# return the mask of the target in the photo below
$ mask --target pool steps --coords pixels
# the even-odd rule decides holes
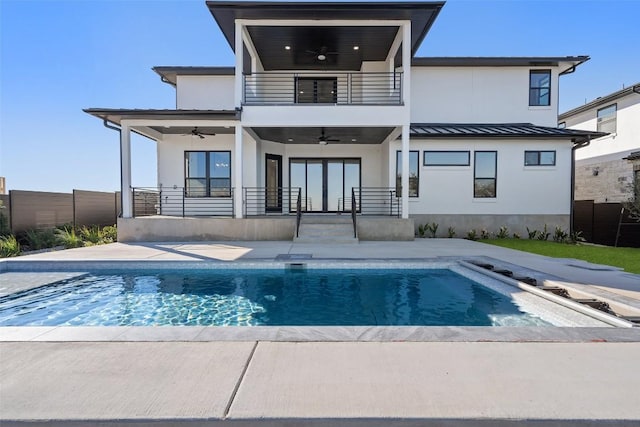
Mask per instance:
[[[467,262],[481,268],[492,272],[535,287],[544,291],[583,305],[600,311],[624,320],[631,323],[640,328],[640,316],[633,316],[625,315],[615,312],[607,302],[594,298],[581,298],[573,297],[569,291],[565,288],[557,286],[548,286],[538,282],[536,279],[526,276],[516,276],[512,271],[505,269],[497,268],[492,264],[469,260]]]

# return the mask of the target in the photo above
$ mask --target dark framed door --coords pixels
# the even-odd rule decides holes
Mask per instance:
[[[299,159],[290,159],[289,180],[291,188],[300,187],[302,191],[302,207],[304,211],[320,213],[351,211],[351,196],[352,188],[360,188],[361,178],[361,159],[357,158],[348,159],[336,158],[325,159],[319,158]]]
[[[337,103],[337,78],[297,77],[296,80],[296,103]]]
[[[282,212],[282,156],[273,154],[265,154],[265,202],[267,212]]]

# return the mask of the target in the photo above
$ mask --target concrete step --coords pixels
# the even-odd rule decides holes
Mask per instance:
[[[320,219],[321,222],[316,222],[316,218],[304,218],[300,225],[299,236],[294,238],[294,242],[301,243],[358,243],[358,239],[353,236],[353,227],[351,221],[345,221],[341,219],[332,218],[332,220],[325,218]]]
[[[337,215],[336,214],[326,215],[317,215],[303,214],[301,218],[301,224],[352,224],[352,219],[349,213],[345,214]]]

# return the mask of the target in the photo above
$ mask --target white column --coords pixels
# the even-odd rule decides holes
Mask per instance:
[[[241,124],[236,124],[235,129],[235,147],[233,155],[234,161],[234,185],[235,191],[234,196],[235,218],[243,218],[243,130]]]
[[[244,53],[243,44],[243,28],[242,24],[236,21],[235,24],[235,91],[235,108],[241,108],[243,99],[243,51]]]
[[[120,146],[121,168],[121,200],[122,218],[129,218],[133,217],[132,195],[131,182],[131,134],[130,129],[127,125],[122,125],[120,135]]]
[[[402,173],[401,179],[402,191],[402,218],[406,219],[409,218],[409,173],[410,169],[409,160],[409,148],[410,150],[409,137],[410,127],[407,125],[402,125],[402,149],[401,153]]]

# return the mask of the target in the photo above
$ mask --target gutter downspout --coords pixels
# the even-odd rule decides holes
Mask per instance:
[[[119,151],[120,153],[120,194],[121,192],[120,197],[121,208],[122,208],[123,202],[123,193],[122,189],[123,183],[122,158],[122,151],[121,147]],[[116,131],[120,134],[121,134],[121,129],[118,127],[111,125],[106,118],[104,119],[103,120],[103,125],[107,128]],[[118,217],[121,217],[122,213],[123,212],[118,212]]]
[[[572,148],[571,159],[571,176],[570,215],[570,238],[574,233],[574,223],[575,185],[575,151],[580,148],[590,145],[591,140],[591,136],[587,136],[587,140],[580,143],[574,143]]]

